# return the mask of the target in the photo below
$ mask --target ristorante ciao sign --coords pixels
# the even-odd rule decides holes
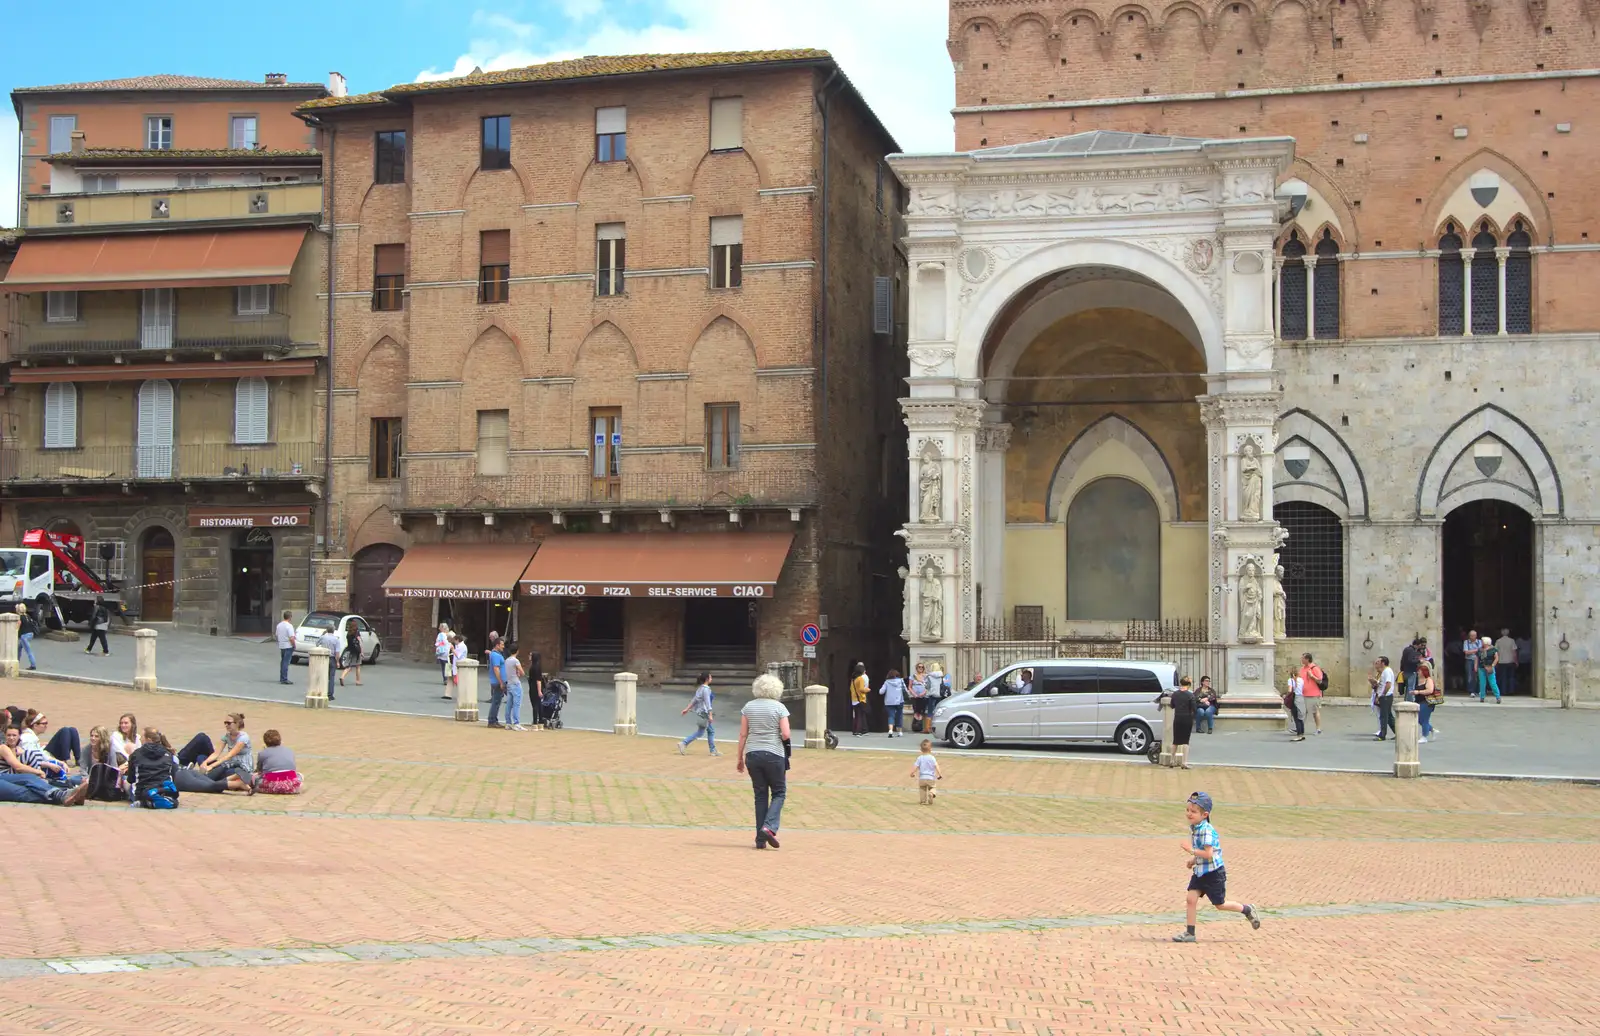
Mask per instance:
[[[626,583],[524,582],[521,587],[525,596],[584,597],[590,596],[611,597],[698,598],[729,597],[763,599],[772,597],[776,584],[678,584]]]

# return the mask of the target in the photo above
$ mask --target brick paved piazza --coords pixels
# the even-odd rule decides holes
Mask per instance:
[[[1558,784],[1385,779],[1356,775],[1204,768],[1186,773],[1077,759],[942,758],[948,775],[936,807],[918,807],[903,754],[796,752],[782,851],[750,850],[748,788],[729,757],[677,756],[669,742],[566,731],[516,734],[415,717],[333,713],[249,703],[249,730],[281,729],[308,778],[299,797],[189,796],[174,814],[94,804],[82,809],[0,806],[7,838],[0,889],[12,905],[0,954],[0,1033],[984,1033],[1595,1033],[1600,996],[1600,789]],[[1169,942],[1182,923],[1182,798],[1197,785],[1214,794],[1234,896],[1263,906],[1263,930],[1203,913],[1198,946]],[[3,683],[7,701],[37,706],[83,731],[129,710],[180,741],[202,727],[216,735],[230,702],[32,681]]]

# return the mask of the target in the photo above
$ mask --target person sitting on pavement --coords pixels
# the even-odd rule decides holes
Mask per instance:
[[[267,729],[263,735],[264,746],[256,758],[257,790],[264,794],[298,794],[302,787],[302,779],[297,770],[293,751],[282,744],[281,733],[275,729]]]
[[[242,790],[252,795],[256,792],[252,765],[252,746],[250,738],[244,729],[244,715],[240,713],[229,713],[224,720],[225,730],[222,745],[198,764],[198,769],[213,781],[225,779],[229,790]]]
[[[82,751],[80,735],[77,728],[68,726],[60,728],[52,736],[49,732],[50,722],[47,716],[37,710],[29,709],[23,721],[22,743],[25,747],[40,748],[53,759],[65,763],[70,759],[73,766],[82,766]],[[48,742],[41,741],[48,736]]]
[[[20,739],[20,727],[7,724],[4,743],[0,745],[0,802],[63,805],[81,805],[87,797],[87,784],[82,784],[70,789],[52,785],[37,769],[28,765],[19,758],[16,749]]]
[[[110,739],[114,765],[125,772],[127,761],[140,743],[136,717],[130,713],[124,713],[119,718],[116,729],[111,732]]]
[[[143,732],[140,745],[129,760],[126,782],[132,789],[132,799],[136,805],[147,808],[176,808],[180,794],[175,780],[182,768],[176,765],[165,737],[155,727],[146,727]]]
[[[118,767],[109,731],[103,725],[91,728],[88,747],[89,763],[86,785],[90,797],[98,801],[126,801],[126,793],[122,770]]]
[[[70,774],[70,767],[63,761],[58,759],[41,747],[36,733],[31,727],[25,725],[18,727],[17,741],[12,747],[15,753],[32,771],[58,787],[74,787],[85,779],[81,775],[75,776]],[[8,732],[8,745],[11,738]],[[35,715],[31,709],[29,715]]]

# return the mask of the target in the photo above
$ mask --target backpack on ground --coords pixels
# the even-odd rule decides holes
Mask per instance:
[[[141,807],[155,809],[177,809],[180,794],[171,778],[139,791],[135,799]]]

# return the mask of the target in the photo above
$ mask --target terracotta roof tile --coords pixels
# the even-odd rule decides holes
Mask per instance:
[[[13,93],[112,91],[222,90],[258,89],[263,90],[325,90],[321,83],[286,83],[275,86],[258,81],[213,78],[171,74],[154,74],[118,79],[16,88]]]
[[[832,60],[828,51],[813,49],[789,49],[785,50],[606,56],[593,56],[444,79],[400,84],[381,92],[343,97],[328,97],[310,101],[300,106],[300,110],[329,108],[378,103],[411,95],[438,91],[558,81],[675,70],[759,64]]]

